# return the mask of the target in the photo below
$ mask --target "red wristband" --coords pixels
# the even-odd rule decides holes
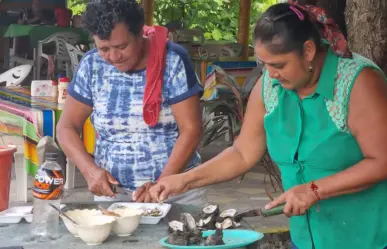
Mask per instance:
[[[313,182],[315,181],[311,181],[311,189],[314,193],[318,201],[320,201],[320,197],[318,193],[318,186]]]

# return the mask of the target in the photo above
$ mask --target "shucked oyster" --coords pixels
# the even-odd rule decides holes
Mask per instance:
[[[226,218],[226,219],[222,221],[224,222],[216,222],[215,226],[216,226],[217,229],[229,229],[236,228],[240,226],[240,223],[235,222],[234,220],[230,218]]]
[[[163,213],[159,208],[155,207],[156,208],[150,208],[142,207],[140,208],[144,211],[143,216],[148,216],[157,217],[162,215]]]

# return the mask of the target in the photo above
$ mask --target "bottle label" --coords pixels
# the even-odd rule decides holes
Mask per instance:
[[[34,183],[33,191],[33,196],[36,198],[48,200],[56,200],[61,198],[63,191],[64,180],[62,170],[53,170],[42,168],[44,169],[39,169],[35,176]]]

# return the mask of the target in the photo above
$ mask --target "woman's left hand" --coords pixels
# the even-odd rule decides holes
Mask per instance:
[[[283,203],[285,203],[284,211],[285,215],[289,217],[294,216],[304,215],[309,208],[313,206],[318,200],[317,196],[315,194],[312,190],[310,184],[303,184],[294,187],[290,189],[282,194],[277,198],[265,206],[265,209],[270,209],[275,207]]]
[[[137,188],[134,194],[133,199],[134,201],[144,203],[148,203],[152,202],[152,200],[151,196],[149,192],[149,189],[156,183],[152,182],[148,182],[144,184],[141,187]]]

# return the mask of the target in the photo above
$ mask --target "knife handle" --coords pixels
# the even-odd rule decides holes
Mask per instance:
[[[283,214],[283,210],[285,206],[285,203],[284,203],[282,204],[281,204],[271,209],[266,209],[262,208],[261,211],[263,217],[267,217],[272,216]]]

